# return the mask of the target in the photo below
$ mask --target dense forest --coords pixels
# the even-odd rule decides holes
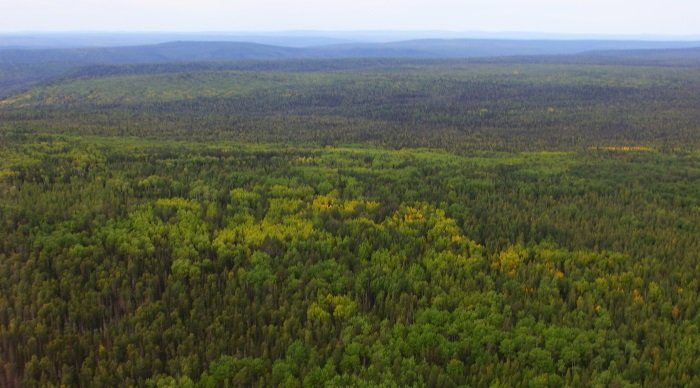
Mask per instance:
[[[620,64],[621,55],[607,53],[592,63],[575,56],[538,63],[533,58],[480,60],[352,59],[110,65],[92,65],[22,88],[0,101],[0,386],[82,386],[215,387],[226,386],[458,386],[615,386],[700,386],[700,124],[700,68],[671,57],[656,64]]]
[[[345,61],[292,61],[288,68],[279,63],[245,63],[232,70],[223,65],[190,64],[112,67],[90,66],[70,77],[0,100],[0,125],[18,131],[121,136],[149,136],[188,140],[309,143],[323,145],[370,144],[388,148],[430,147],[459,152],[466,150],[532,151],[644,144],[666,150],[679,148],[691,150],[699,141],[700,74],[697,67],[670,67],[545,64],[477,64],[454,61],[349,60]]]

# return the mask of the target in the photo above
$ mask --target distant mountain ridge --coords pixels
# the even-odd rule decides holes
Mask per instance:
[[[292,31],[259,31],[179,32],[175,31],[147,32],[12,32],[0,33],[0,48],[74,48],[136,46],[153,45],[167,42],[182,41],[212,42],[217,41],[256,43],[289,47],[306,47],[346,43],[385,43],[414,40],[434,39],[451,40],[531,40],[589,41],[700,41],[700,35],[679,35],[675,36],[647,34],[629,35],[589,34],[571,34],[519,31],[487,32],[483,31],[393,30],[324,31],[314,30],[294,30]]]
[[[0,50],[0,64],[43,63],[58,62],[76,64],[115,64],[177,62],[184,61],[190,62],[220,60],[259,59],[272,59],[296,57],[303,56],[303,50],[294,48],[243,42],[170,42],[155,45],[89,48],[59,49],[14,49]]]
[[[700,42],[611,41],[516,40],[465,39],[425,39],[385,43],[347,43],[297,48],[246,42],[177,41],[152,45],[90,48],[54,49],[0,49],[0,64],[26,64],[61,63],[78,65],[93,64],[113,64],[253,60],[335,58],[465,58],[513,56],[577,54],[594,51],[625,50],[652,50],[700,47]]]

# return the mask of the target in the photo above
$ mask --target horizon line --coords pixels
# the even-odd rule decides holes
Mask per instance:
[[[167,34],[287,34],[310,33],[404,33],[433,33],[456,34],[476,34],[499,35],[505,34],[528,35],[583,36],[606,36],[613,37],[636,36],[675,37],[693,37],[700,38],[700,32],[687,34],[673,33],[639,32],[620,33],[604,32],[570,32],[534,31],[502,30],[495,31],[483,30],[461,30],[439,29],[340,29],[336,30],[324,29],[296,29],[274,30],[127,30],[113,29],[105,30],[81,29],[71,30],[0,30],[0,34]]]

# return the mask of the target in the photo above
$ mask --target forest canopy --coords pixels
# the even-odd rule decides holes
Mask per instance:
[[[159,387],[280,386],[700,386],[700,278],[700,152],[698,68],[608,64],[391,60],[387,59],[242,63],[91,66],[72,76],[37,85],[0,101],[0,386],[142,386]]]

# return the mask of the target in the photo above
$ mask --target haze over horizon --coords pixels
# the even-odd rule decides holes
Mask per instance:
[[[260,33],[314,31],[336,32],[359,31],[425,31],[503,33],[516,33],[520,31],[537,34],[636,36],[700,36],[700,3],[683,0],[656,1],[652,0],[625,1],[607,1],[601,0],[579,1],[534,0],[525,2],[514,0],[472,0],[464,2],[453,0],[416,0],[410,1],[386,0],[379,3],[367,0],[345,1],[334,2],[332,6],[320,0],[308,0],[292,4],[279,0],[240,1],[232,4],[221,0],[201,0],[195,4],[185,1],[145,0],[104,1],[90,0],[55,1],[43,0],[1,0],[0,5],[0,33],[34,32],[159,32],[174,31],[186,33],[203,32]]]

